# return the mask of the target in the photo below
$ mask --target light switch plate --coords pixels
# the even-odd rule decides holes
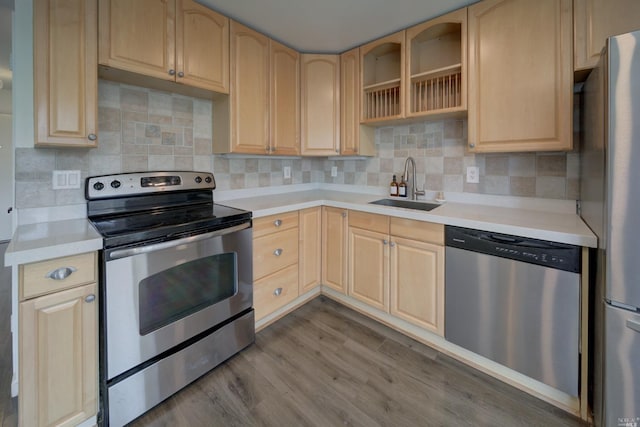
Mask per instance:
[[[467,183],[479,183],[479,167],[475,166],[468,166],[467,169],[466,179]]]
[[[337,166],[333,166],[331,169],[331,176],[333,177],[337,177],[337,174],[338,170]]]
[[[65,189],[79,189],[81,184],[81,177],[80,170],[54,170],[52,177],[52,186],[54,190]]]
[[[285,166],[283,169],[284,180],[285,179],[290,179],[291,177],[291,167],[289,166]]]

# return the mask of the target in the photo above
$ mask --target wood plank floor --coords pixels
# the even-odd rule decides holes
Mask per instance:
[[[132,426],[397,426],[576,426],[587,425],[571,415],[462,364],[349,309],[325,297],[319,297],[257,334],[256,343],[133,422]]]

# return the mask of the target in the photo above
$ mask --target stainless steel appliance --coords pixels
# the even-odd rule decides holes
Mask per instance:
[[[575,246],[477,230],[445,226],[445,336],[447,340],[573,396],[577,396],[579,384],[580,280],[581,249]]]
[[[129,422],[253,342],[255,337],[252,286],[252,240],[251,213],[213,203],[214,178],[212,174],[199,172],[147,172],[91,177],[86,180],[86,194],[89,219],[103,237],[101,293],[101,417],[104,425],[119,426]]]
[[[594,420],[598,426],[640,426],[640,192],[640,89],[640,31],[609,38],[598,65],[592,72],[583,87],[583,135],[581,147],[581,216],[598,237],[598,249],[592,254],[596,262],[592,277],[595,283],[594,332],[595,349],[594,378]]]

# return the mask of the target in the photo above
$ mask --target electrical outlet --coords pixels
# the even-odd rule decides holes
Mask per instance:
[[[337,166],[333,166],[331,169],[331,176],[333,177],[337,177],[338,171],[338,170]]]
[[[289,166],[285,166],[283,169],[284,180],[285,179],[290,179],[291,177],[291,167]]]
[[[62,189],[76,189],[80,188],[81,181],[80,176],[80,170],[54,170],[52,177],[53,190]]]
[[[471,166],[467,167],[467,174],[466,179],[467,183],[479,183],[479,167],[475,166]]]

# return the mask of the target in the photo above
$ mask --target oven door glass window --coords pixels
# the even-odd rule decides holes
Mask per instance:
[[[235,295],[238,288],[237,255],[234,251],[202,258],[179,265],[150,276],[139,282],[139,305],[140,335],[145,335],[174,322]]]

